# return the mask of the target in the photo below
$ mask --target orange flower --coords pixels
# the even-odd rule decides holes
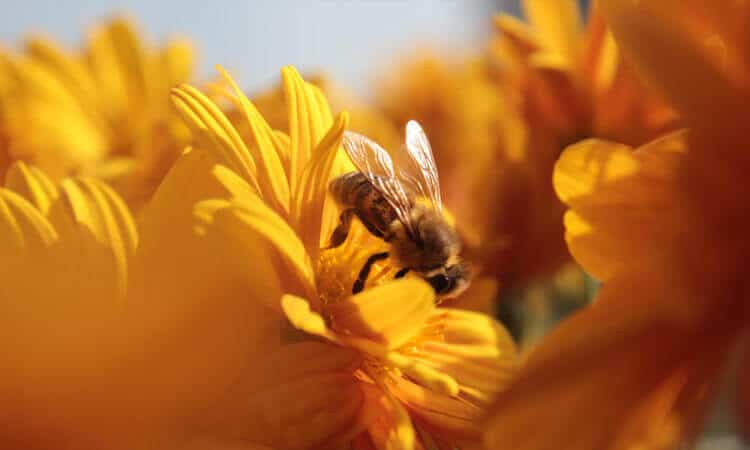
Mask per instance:
[[[130,22],[117,18],[93,29],[83,50],[69,52],[48,39],[37,37],[28,40],[24,50],[18,53],[0,53],[0,155],[0,176],[7,168],[7,164],[15,160],[31,161],[54,178],[75,174],[90,175],[109,180],[131,205],[139,205],[149,197],[171,164],[183,149],[188,137],[187,130],[176,118],[169,102],[169,88],[189,79],[193,64],[193,49],[184,41],[172,41],[160,48],[151,47],[144,42]]]
[[[512,340],[497,322],[485,315],[435,305],[434,289],[416,276],[393,280],[396,268],[389,259],[375,265],[363,291],[353,296],[351,288],[365,260],[386,246],[356,221],[346,243],[335,249],[325,249],[339,216],[326,190],[331,179],[354,168],[339,146],[349,118],[345,112],[334,117],[323,94],[290,67],[282,70],[283,91],[288,107],[289,134],[273,129],[225,73],[247,132],[242,134],[209,98],[187,84],[172,92],[177,109],[194,134],[197,145],[180,157],[142,214],[141,235],[130,294],[133,307],[146,317],[161,348],[152,356],[155,369],[146,392],[178,411],[177,423],[168,423],[151,438],[166,446],[266,446],[278,449],[339,448],[415,449],[430,445],[451,446],[480,445],[478,418],[516,370],[516,358]],[[174,379],[179,370],[190,374]]]
[[[692,130],[669,134],[633,152],[626,146],[600,141],[585,141],[567,149],[556,166],[554,184],[562,200],[570,207],[565,217],[567,243],[578,262],[605,283],[596,303],[568,320],[542,343],[510,390],[499,399],[486,436],[488,445],[527,449],[568,448],[585,449],[678,448],[696,438],[711,403],[717,379],[746,336],[750,318],[746,263],[750,250],[746,233],[750,226],[746,174],[750,169],[750,138],[745,125],[750,118],[744,105],[750,97],[750,71],[746,29],[734,25],[750,15],[750,5],[742,2],[707,5],[703,2],[634,2],[623,0],[601,1],[620,46],[638,70],[671,101]],[[555,425],[543,433],[532,437],[523,433],[540,422]],[[529,406],[529,396],[534,396],[542,407]],[[576,414],[559,414],[564,407]]]
[[[675,115],[636,79],[623,61],[594,1],[590,9],[585,29],[582,24],[579,2],[572,0],[550,2],[534,0],[524,0],[522,5],[530,24],[506,15],[500,15],[494,20],[499,34],[492,44],[491,51],[497,71],[497,82],[515,94],[509,98],[523,118],[529,132],[525,160],[526,199],[522,200],[526,217],[517,233],[511,234],[510,253],[516,254],[516,271],[526,277],[550,273],[570,259],[563,243],[561,219],[563,209],[548,182],[554,164],[563,148],[569,144],[587,137],[607,138],[634,145],[641,144],[674,126]]]

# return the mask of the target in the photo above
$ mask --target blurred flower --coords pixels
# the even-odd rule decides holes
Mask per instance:
[[[0,188],[0,307],[0,339],[3,343],[0,359],[3,375],[0,380],[0,421],[4,424],[0,436],[0,445],[4,448],[67,448],[72,442],[94,444],[122,421],[122,416],[111,413],[122,391],[110,388],[118,383],[120,351],[123,347],[118,333],[129,272],[137,241],[135,224],[122,200],[105,183],[89,178],[67,178],[55,184],[38,168],[17,161],[8,168],[4,187]]]
[[[559,196],[571,209],[565,214],[566,236],[572,254],[588,270],[605,283],[594,305],[580,312],[554,331],[531,356],[515,384],[498,399],[487,435],[487,445],[507,445],[521,449],[566,448],[589,449],[678,448],[695,440],[714,397],[713,392],[726,364],[746,344],[749,319],[747,259],[750,252],[745,236],[750,223],[746,174],[750,167],[747,130],[750,77],[746,28],[741,25],[750,13],[745,2],[707,6],[704,2],[639,2],[605,0],[601,2],[620,46],[639,71],[669,99],[691,129],[663,136],[633,152],[630,147],[602,141],[588,140],[568,148],[556,166],[554,181]],[[554,424],[543,435],[529,436],[523,432],[540,423]],[[529,395],[536,395],[545,408],[528,408],[519,414]],[[577,411],[575,416],[558,414],[562,406]],[[740,373],[737,380],[745,380],[748,374]]]
[[[169,103],[169,88],[190,79],[193,63],[193,49],[184,41],[172,41],[162,48],[152,48],[142,41],[129,21],[117,19],[94,29],[90,35],[85,49],[75,52],[66,51],[47,39],[38,37],[28,40],[24,51],[18,54],[0,54],[0,152],[7,160],[0,159],[0,175],[10,162],[16,160],[31,161],[55,179],[70,174],[86,174],[109,180],[131,205],[139,205],[148,198],[171,164],[184,147],[188,134],[184,126],[177,121]]]
[[[376,265],[363,293],[351,295],[351,287],[365,259],[385,246],[356,223],[346,243],[337,249],[323,250],[339,218],[335,206],[327,197],[327,185],[336,176],[355,169],[339,146],[349,118],[344,112],[334,118],[321,90],[303,80],[293,68],[282,69],[283,92],[288,108],[289,135],[273,129],[225,73],[233,100],[247,131],[240,133],[212,101],[187,84],[173,91],[175,104],[196,137],[197,145],[179,159],[145,210],[132,296],[146,308],[156,299],[177,318],[171,327],[181,338],[175,341],[171,363],[189,370],[190,377],[166,388],[192,401],[182,427],[160,438],[179,445],[231,447],[238,444],[274,448],[417,448],[421,445],[443,448],[479,444],[478,420],[487,404],[514,373],[516,364],[512,341],[499,324],[480,314],[436,306],[432,289],[419,278],[391,281],[395,272],[387,262]],[[202,348],[212,353],[199,363],[189,357]]]
[[[512,235],[510,253],[516,255],[513,269],[521,278],[549,274],[570,260],[563,244],[561,218],[563,209],[548,182],[554,164],[563,148],[576,141],[588,137],[608,138],[632,145],[639,145],[675,126],[675,114],[636,79],[622,58],[598,10],[596,1],[592,1],[585,29],[582,23],[579,2],[572,0],[551,2],[527,0],[521,2],[529,24],[507,15],[499,15],[495,22],[498,34],[490,49],[498,83],[510,93],[506,98],[523,118],[528,130],[524,161],[525,200],[519,201],[525,216],[521,226]]]

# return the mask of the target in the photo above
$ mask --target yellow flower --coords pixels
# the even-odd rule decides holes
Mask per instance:
[[[110,180],[131,205],[139,205],[148,198],[186,142],[187,130],[176,120],[169,101],[169,88],[188,80],[192,70],[193,56],[191,47],[183,41],[172,41],[162,48],[151,48],[143,42],[129,22],[118,18],[93,30],[84,49],[77,52],[68,52],[47,39],[38,37],[28,40],[24,51],[19,54],[0,54],[0,121],[0,153],[7,155],[8,161],[0,161],[0,175],[12,160],[29,160],[55,178],[71,174],[87,174]]]
[[[0,305],[0,339],[3,343],[0,358],[3,375],[0,381],[0,419],[4,424],[0,437],[2,448],[51,448],[69,443],[94,442],[105,437],[123,418],[115,419],[111,405],[120,401],[121,391],[107,387],[119,383],[119,361],[124,347],[120,332],[129,267],[137,244],[135,224],[122,200],[105,183],[89,178],[67,178],[56,184],[37,168],[16,161],[7,171],[4,187],[0,187]]]
[[[561,218],[564,208],[556,197],[549,180],[554,163],[565,146],[585,137],[609,138],[635,145],[641,144],[674,126],[675,116],[657,97],[640,84],[623,61],[596,7],[592,6],[585,30],[581,22],[581,10],[575,0],[550,2],[530,0],[522,3],[530,24],[506,15],[499,15],[495,21],[499,34],[491,43],[489,56],[465,69],[451,70],[433,62],[413,71],[413,83],[403,82],[412,96],[401,95],[401,112],[413,106],[430,105],[422,118],[434,130],[444,130],[437,141],[445,142],[443,152],[454,156],[445,158],[447,170],[446,196],[460,217],[469,218],[469,223],[480,224],[474,256],[507,286],[520,285],[554,273],[571,260],[562,238]],[[398,90],[390,86],[383,90],[385,97]],[[477,180],[475,189],[467,189],[467,180]],[[461,103],[451,100],[451,96],[466,99]]]
[[[574,256],[588,270],[605,282],[595,304],[563,323],[532,355],[515,384],[498,399],[485,441],[490,445],[507,444],[520,449],[572,448],[590,449],[679,448],[694,441],[710,408],[719,379],[735,351],[740,349],[750,322],[746,263],[750,248],[745,242],[748,226],[746,173],[750,168],[747,131],[750,67],[747,63],[747,31],[737,24],[750,13],[750,7],[743,2],[708,5],[703,2],[640,2],[605,0],[601,2],[620,46],[638,70],[669,99],[691,129],[660,137],[635,151],[626,146],[602,141],[584,141],[566,150],[555,169],[554,184],[561,199],[571,208],[565,215],[566,239]],[[539,423],[554,424],[542,435],[529,437],[522,432]],[[524,407],[529,395],[535,395],[544,408]],[[577,414],[564,416],[553,412],[564,406]]]
[[[144,212],[133,294],[144,306],[156,300],[176,313],[172,328],[183,336],[170,360],[191,372],[190,380],[175,388],[194,402],[185,426],[161,438],[192,445],[253,445],[274,448],[415,448],[419,445],[479,444],[478,420],[487,404],[515,372],[514,346],[504,329],[491,318],[476,313],[437,307],[432,289],[420,279],[408,278],[392,282],[394,271],[387,262],[376,266],[363,293],[350,295],[352,284],[365,259],[385,245],[356,224],[345,244],[336,250],[323,250],[339,217],[326,192],[329,180],[354,168],[339,146],[349,118],[344,112],[333,118],[324,95],[290,67],[282,70],[283,89],[288,107],[289,135],[273,129],[225,73],[248,131],[241,135],[219,109],[198,90],[186,85],[172,91],[177,108],[194,133],[197,145],[180,158]],[[189,358],[196,352],[210,352],[199,362]]]

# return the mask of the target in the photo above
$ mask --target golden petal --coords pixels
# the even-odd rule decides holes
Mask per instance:
[[[111,298],[124,298],[127,287],[129,266],[132,262],[137,244],[137,235],[133,219],[127,207],[119,196],[109,187],[97,180],[89,179],[66,179],[61,184],[60,197],[50,209],[50,221],[61,236],[62,244],[71,255],[78,253],[88,259],[89,272],[79,270],[78,274],[94,280],[90,284],[101,284],[104,292],[111,291]]]
[[[336,215],[324,216],[324,205],[327,197],[329,181],[341,174],[335,172],[335,164],[339,158],[346,157],[340,150],[341,139],[349,121],[348,115],[342,113],[318,145],[311,159],[303,170],[298,190],[295,194],[293,216],[297,224],[296,228],[299,232],[306,247],[313,258],[317,256],[319,248],[326,244],[332,232],[332,228],[324,227],[325,224],[335,223],[337,219]]]
[[[572,65],[577,62],[581,52],[583,26],[580,8],[578,2],[574,0],[561,0],[550,2],[543,0],[523,0],[522,5],[525,13],[536,32],[539,40],[545,48],[554,53],[558,54]]]
[[[326,443],[337,440],[340,434],[357,425],[363,405],[364,397],[353,372],[361,362],[356,351],[321,342],[299,342],[268,347],[266,351],[256,355],[231,389],[209,409],[209,416],[201,412],[199,429],[206,429],[225,438],[229,437],[253,444],[267,445],[273,448],[294,449],[329,448]]]
[[[419,279],[401,279],[368,289],[344,301],[326,306],[326,313],[330,315],[333,329],[338,333],[371,340],[392,349],[398,348],[417,336],[419,331],[434,309],[434,292],[428,284]]]
[[[42,171],[35,167],[26,165],[23,161],[17,161],[7,169],[6,175],[5,186],[9,189],[21,195],[34,205],[41,213],[46,215],[51,205],[59,195],[58,189],[54,184]]]
[[[258,171],[259,182],[264,191],[264,196],[269,204],[280,214],[286,215],[289,211],[290,191],[287,175],[283,166],[280,153],[282,152],[276,147],[280,142],[274,138],[274,132],[260,114],[255,106],[250,102],[227,72],[218,66],[220,72],[234,90],[235,100],[239,105],[245,118],[249,124],[253,141],[249,148],[254,153],[253,157],[259,166]]]
[[[183,85],[172,90],[172,99],[187,125],[201,138],[201,148],[211,153],[217,161],[233,169],[261,192],[256,163],[237,131],[215,104],[196,89],[188,85]]]
[[[292,151],[290,156],[288,173],[292,192],[296,192],[299,179],[304,168],[312,156],[315,148],[328,131],[333,122],[330,109],[319,89],[305,82],[294,67],[288,66],[281,71],[283,88],[289,115],[289,127]]]
[[[6,189],[0,188],[0,239],[2,239],[2,246],[5,250],[3,256],[10,256],[17,252],[31,252],[36,248],[42,248],[50,246],[58,237],[56,232],[47,219],[28,201],[16,193]],[[7,266],[13,265],[6,261]]]
[[[488,448],[509,447],[525,450],[567,449],[586,450],[645,448],[669,448],[691,441],[711,399],[706,391],[716,379],[726,355],[722,350],[731,331],[709,332],[696,322],[682,323],[673,320],[670,311],[658,308],[661,292],[652,297],[642,278],[605,283],[596,304],[574,315],[552,332],[532,354],[514,383],[497,398],[485,435],[485,444]],[[543,433],[537,432],[541,423],[545,424]],[[575,411],[575,414],[561,414],[560,411]],[[629,296],[634,290],[642,295]]]
[[[728,42],[720,37],[714,41],[722,45],[708,45],[712,37],[722,33],[725,21],[730,19],[731,14],[737,13],[736,8],[722,5],[719,24],[706,25],[702,20],[712,16],[712,8],[703,2],[692,2],[684,6],[668,2],[635,2],[624,0],[603,0],[600,5],[612,29],[619,46],[649,83],[665,96],[670,103],[691,123],[708,124],[712,127],[742,126],[732,119],[743,110],[747,94],[748,76],[744,54],[734,54],[733,49],[740,48],[742,39]]]
[[[430,332],[435,327],[439,328],[442,339],[427,339],[410,351],[410,357],[451,376],[458,381],[463,396],[478,405],[492,400],[495,395],[506,387],[516,374],[519,366],[519,361],[514,342],[505,328],[491,317],[483,314],[459,309],[441,308],[434,312],[425,332]]]
[[[196,204],[196,212],[203,221],[229,238],[227,242],[231,245],[237,245],[239,250],[245,249],[249,255],[257,252],[258,237],[266,241],[282,258],[277,268],[279,275],[288,282],[285,291],[314,296],[315,290],[315,275],[310,257],[300,239],[284,220],[256,196],[249,194],[231,201],[221,200],[210,200]],[[278,306],[279,298],[268,298],[269,302]]]
[[[635,152],[624,146],[593,140],[584,141],[567,149],[557,163],[553,177],[553,182],[560,198],[572,208],[564,216],[568,246],[573,255],[591,274],[603,281],[626,269],[657,270],[666,262],[664,258],[675,229],[679,227],[684,213],[678,199],[678,167],[685,148],[685,132],[676,132],[654,142]]]

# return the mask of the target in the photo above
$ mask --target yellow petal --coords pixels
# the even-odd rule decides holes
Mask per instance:
[[[36,207],[41,213],[46,215],[51,205],[58,196],[58,192],[57,188],[54,184],[42,171],[37,168],[32,166],[27,166],[23,161],[17,161],[7,170],[5,185],[8,189],[12,190],[24,197]]]
[[[280,214],[286,215],[289,211],[290,193],[288,179],[281,160],[281,150],[276,147],[280,142],[274,138],[274,132],[260,114],[256,108],[247,98],[226,71],[219,67],[220,72],[235,92],[235,100],[239,105],[250,128],[253,141],[249,148],[254,152],[253,156],[258,165],[259,172],[258,177],[268,203]]]
[[[463,397],[477,404],[482,404],[492,400],[497,393],[503,390],[516,374],[519,364],[518,357],[514,342],[505,328],[490,316],[458,309],[441,308],[434,312],[427,330],[438,327],[443,339],[426,340],[410,352],[410,357],[451,376],[458,381]]]
[[[200,143],[203,150],[210,152],[217,161],[231,168],[243,177],[252,186],[258,188],[259,192],[268,193],[260,188],[256,163],[253,157],[247,148],[236,130],[226,117],[213,102],[193,87],[188,85],[184,85],[172,90],[172,98],[178,110],[186,123],[201,139]]]
[[[434,292],[428,284],[418,279],[402,279],[380,285],[366,290],[342,302],[327,306],[326,311],[330,314],[333,329],[338,333],[372,340],[391,349],[400,347],[416,336],[422,326],[435,308],[434,303]]]
[[[368,446],[362,448],[373,448],[377,450],[411,450],[417,448],[415,431],[408,413],[404,407],[391,393],[386,390],[376,395],[369,395],[366,407],[372,410],[371,414],[377,419],[370,426],[368,430],[369,438]]]
[[[723,50],[718,54],[714,50],[717,46],[707,44],[710,37],[722,32],[723,26],[707,26],[702,22],[703,18],[712,16],[706,11],[717,8],[703,6],[695,7],[705,2],[692,2],[688,5],[659,2],[635,2],[623,0],[606,0],[601,2],[602,10],[608,20],[619,46],[649,83],[663,94],[689,122],[709,124],[714,127],[738,126],[732,119],[737,113],[741,113],[747,94],[747,74],[744,68],[744,55],[733,54],[720,56],[724,51],[733,51],[742,40],[726,42],[719,46]],[[728,19],[735,9],[727,5],[722,5],[724,19]]]
[[[553,176],[553,181],[558,197],[567,204],[574,206],[576,201],[581,198],[588,198],[608,184],[631,178],[638,172],[640,165],[636,158],[632,155],[632,149],[626,146],[601,140],[589,139],[568,147],[557,162]]]
[[[281,70],[284,94],[287,104],[289,119],[289,127],[292,151],[290,156],[288,173],[292,192],[296,191],[300,175],[312,156],[314,148],[328,131],[332,123],[332,116],[328,105],[319,89],[305,82],[294,67],[288,66]]]
[[[228,237],[228,244],[247,250],[248,255],[257,252],[258,237],[265,239],[271,248],[275,249],[281,259],[277,269],[279,276],[286,281],[285,292],[295,292],[302,295],[315,295],[315,278],[311,260],[303,244],[284,219],[280,217],[256,196],[248,193],[244,196],[231,201],[221,200],[211,200],[199,203],[196,207],[196,212],[207,224]],[[275,305],[281,298],[268,298]]]
[[[137,350],[140,360],[132,364],[132,376],[138,380],[142,403],[156,402],[163,405],[153,410],[145,408],[144,414],[167,415],[200,407],[227,389],[246,365],[249,357],[262,348],[266,340],[278,340],[284,317],[268,307],[269,299],[279,299],[282,294],[282,283],[271,260],[267,240],[255,235],[256,244],[240,249],[228,244],[226,236],[209,229],[199,234],[194,209],[196,204],[207,199],[230,199],[238,187],[227,188],[216,176],[217,163],[206,151],[192,150],[179,158],[141,214],[139,243],[136,254],[127,306],[133,325],[132,348]]]
[[[209,408],[209,413],[201,412],[199,429],[207,429],[226,439],[231,438],[252,444],[266,445],[278,449],[299,449],[328,448],[351,428],[357,428],[364,399],[359,383],[352,372],[361,364],[357,352],[322,342],[301,342],[269,347],[252,358],[247,367],[230,390]]]
[[[4,268],[3,275],[8,276],[15,272],[8,272],[14,265],[13,259],[26,253],[30,255],[52,245],[57,238],[57,233],[44,216],[25,199],[19,195],[6,189],[0,188],[0,237],[3,249],[2,258]]]
[[[69,276],[83,275],[81,282],[85,284],[89,278],[94,278],[88,284],[100,284],[104,292],[112,291],[111,297],[123,299],[127,287],[129,266],[132,262],[137,244],[137,236],[133,218],[124,203],[112,189],[97,180],[89,179],[67,179],[61,183],[61,196],[50,210],[50,220],[61,236],[62,244],[70,255],[80,254],[82,258],[89,259],[90,269],[97,272],[73,271]]]
[[[281,301],[282,308],[287,318],[294,327],[309,334],[326,338],[334,342],[338,342],[338,338],[329,330],[325,321],[321,315],[311,310],[309,302],[302,298],[291,295],[284,295]]]
[[[539,40],[545,48],[554,53],[558,54],[572,65],[576,63],[580,55],[582,40],[581,12],[577,0],[559,0],[552,2],[541,0],[524,0],[522,4],[526,15],[539,36]]]
[[[684,219],[684,212],[678,198],[678,169],[685,146],[685,133],[678,132],[655,141],[635,153],[623,146],[592,140],[576,144],[565,151],[556,165],[553,181],[560,198],[572,208],[564,216],[567,243],[572,254],[583,267],[600,280],[607,280],[625,269],[658,270],[665,262],[664,258],[674,231]]]
[[[519,364],[514,344],[507,331],[490,317],[467,311],[441,308],[433,313],[433,317],[425,327],[424,336],[438,336],[432,339],[426,339],[403,352],[411,360],[455,380],[458,386],[454,393],[440,392],[425,385],[417,378],[396,380],[393,391],[413,412],[434,429],[450,434],[475,439],[479,437],[478,421],[483,417],[486,406],[506,387],[516,374]]]
[[[340,146],[344,131],[348,125],[348,115],[342,113],[316,148],[311,160],[305,167],[294,199],[295,209],[294,217],[298,225],[296,227],[312,257],[316,257],[320,247],[326,243],[333,229],[323,228],[324,223],[334,222],[338,217],[328,217],[333,220],[324,221],[324,205],[327,197],[329,181],[341,174],[334,172],[334,165],[339,157],[345,157],[340,150]]]
[[[501,37],[500,41],[503,54],[511,58],[511,63],[520,63],[528,58],[528,56],[540,50],[541,44],[533,30],[526,23],[515,17],[503,14],[495,16],[494,23],[497,30],[501,33]]]
[[[509,447],[522,450],[573,449],[580,450],[621,450],[635,448],[672,448],[691,441],[712,396],[706,395],[720,370],[728,335],[725,331],[711,332],[697,323],[677,323],[671,316],[671,312],[658,308],[660,294],[652,296],[642,278],[605,284],[596,303],[571,317],[549,335],[534,352],[511,387],[497,398],[484,438],[487,448]],[[559,414],[563,410],[575,411],[575,414]],[[538,432],[540,424],[545,424],[543,433]],[[630,296],[635,290],[642,295]]]

